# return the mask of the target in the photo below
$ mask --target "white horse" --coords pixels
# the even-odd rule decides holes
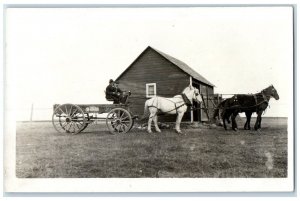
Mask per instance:
[[[157,113],[160,112],[170,114],[177,114],[176,124],[175,128],[176,132],[181,134],[182,132],[180,129],[180,125],[182,118],[184,114],[187,110],[189,102],[191,105],[193,100],[197,101],[199,103],[203,101],[199,93],[199,90],[191,86],[187,86],[183,91],[181,95],[177,95],[172,98],[158,97],[154,97],[150,99],[145,102],[144,114],[145,116],[148,112],[150,113],[148,123],[148,130],[147,128],[148,133],[152,133],[151,128],[152,121],[153,121],[155,126],[155,130],[160,133],[161,131],[158,126],[157,121]]]

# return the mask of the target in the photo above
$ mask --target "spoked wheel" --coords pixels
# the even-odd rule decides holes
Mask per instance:
[[[126,133],[131,129],[133,124],[133,120],[130,113],[126,110],[122,108],[114,108],[116,109],[112,109],[108,114],[106,120],[106,124],[111,134],[119,134]]]
[[[67,133],[76,134],[80,132],[84,129],[85,129],[87,125],[87,121],[85,117],[84,113],[81,108],[76,105],[70,104],[62,104],[64,105],[59,105],[54,111],[52,118],[52,122],[54,127],[58,132],[63,133]]]
[[[89,124],[87,123],[85,123],[85,124],[80,132],[81,132],[87,128]]]
[[[131,130],[134,124],[134,120],[133,118],[132,123],[130,127],[129,132]]]
[[[85,123],[85,124],[81,130],[80,132],[81,132],[87,128],[89,124],[90,123]],[[87,114],[85,118],[86,122],[89,122],[90,120],[90,118],[88,114]]]

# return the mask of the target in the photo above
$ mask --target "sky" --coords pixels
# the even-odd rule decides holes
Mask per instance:
[[[281,99],[277,101],[271,98],[270,105],[264,116],[275,116],[286,117],[290,115],[292,100],[293,72],[293,16],[291,7],[211,7],[181,8],[7,8],[5,19],[5,93],[6,109],[16,111],[16,120],[29,120],[32,104],[34,108],[33,120],[51,119],[53,103],[98,104],[106,103],[104,92],[110,78],[115,79],[127,68],[144,49],[151,46],[184,62],[215,85],[215,93],[226,94],[239,94],[256,93],[273,84]]]

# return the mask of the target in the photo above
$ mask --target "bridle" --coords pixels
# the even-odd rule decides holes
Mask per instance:
[[[264,99],[267,100],[267,98],[271,98],[272,97],[276,99],[275,96],[275,92],[277,95],[278,96],[276,89],[275,90],[273,86],[271,89],[268,89],[268,88],[261,91],[261,95],[262,94]]]
[[[194,90],[195,100],[197,100],[198,103],[198,99],[197,98],[200,94],[197,89],[197,92],[195,88]],[[201,102],[201,101],[200,100],[200,102]]]

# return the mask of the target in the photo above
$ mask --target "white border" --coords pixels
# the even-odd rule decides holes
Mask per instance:
[[[15,141],[16,137],[15,126],[15,118],[14,111],[8,111],[4,109],[4,150],[4,168],[5,192],[290,192],[294,190],[293,171],[294,163],[293,159],[294,155],[293,137],[294,131],[293,107],[294,101],[290,105],[288,124],[288,178],[280,179],[116,179],[29,179],[19,179],[15,177]],[[247,3],[279,3],[283,4],[292,3],[297,3],[297,1],[250,1]],[[41,4],[57,3],[56,4],[83,2],[78,0],[68,1],[45,1]],[[117,4],[126,2],[120,1],[102,1],[102,3]],[[222,1],[203,1],[212,5],[216,3],[225,5]],[[24,5],[24,1],[6,1],[2,3],[19,3]],[[201,3],[202,1],[185,1],[184,4],[193,3]],[[290,90],[293,90],[293,81],[291,78],[290,83]],[[26,2],[40,4],[41,2],[35,0]],[[237,1],[226,1],[234,4],[242,2]],[[10,95],[5,93],[5,100],[8,100]],[[151,1],[152,4],[161,3],[161,1]],[[87,1],[84,3],[97,3],[97,1]],[[166,1],[165,4],[174,3],[174,1]],[[5,105],[7,105],[7,101],[4,101]],[[132,3],[141,3],[135,1]]]

